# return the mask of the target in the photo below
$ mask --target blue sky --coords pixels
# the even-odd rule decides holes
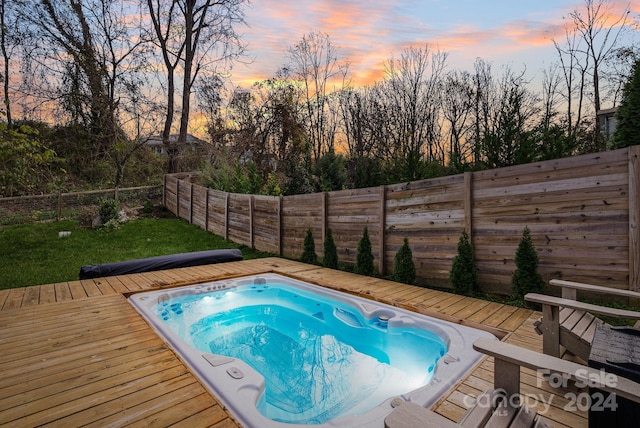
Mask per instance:
[[[491,62],[496,67],[508,65],[518,72],[526,68],[528,74],[534,75],[557,59],[551,38],[564,39],[563,18],[570,12],[584,7],[584,0],[539,0],[532,2],[497,0],[254,0],[246,11],[247,27],[239,29],[249,43],[249,56],[254,59],[250,65],[237,64],[233,70],[232,83],[247,86],[253,81],[272,77],[276,70],[286,63],[285,54],[287,49],[312,30],[329,33],[332,42],[351,63],[352,77],[356,85],[369,84],[382,78],[385,60],[410,45],[423,46],[426,42],[434,50],[439,49],[448,53],[448,69],[471,69],[474,59],[479,57]],[[640,15],[640,0],[632,0],[630,4],[632,18]],[[628,2],[610,0],[615,12],[622,11]]]

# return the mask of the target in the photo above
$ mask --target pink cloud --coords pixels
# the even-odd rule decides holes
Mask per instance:
[[[470,65],[475,57],[494,58],[525,57],[527,49],[532,51],[530,69],[537,69],[540,52],[553,53],[552,39],[564,39],[564,18],[573,10],[583,7],[582,1],[545,2],[548,6],[522,7],[522,14],[505,14],[511,17],[501,19],[498,3],[477,10],[487,14],[479,17],[465,9],[462,20],[459,7],[450,3],[400,0],[304,0],[262,0],[254,3],[247,15],[250,28],[246,31],[250,52],[256,61],[249,67],[236,67],[233,78],[244,85],[253,79],[271,77],[279,67],[285,64],[287,49],[311,31],[328,32],[333,45],[351,64],[352,78],[355,85],[368,84],[381,79],[384,74],[384,65],[392,55],[398,55],[405,47],[429,45],[431,49],[452,53],[449,59],[464,60]],[[640,15],[640,0],[633,0],[630,5],[632,17]],[[613,17],[620,14],[627,2],[614,2]]]

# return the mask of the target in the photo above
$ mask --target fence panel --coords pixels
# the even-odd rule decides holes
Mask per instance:
[[[193,185],[192,193],[191,212],[191,223],[197,225],[201,228],[206,230],[207,212],[208,207],[207,204],[207,195],[208,189],[202,186],[198,185]]]
[[[464,175],[458,175],[447,177],[387,186],[385,254],[385,263],[391,272],[395,255],[407,237],[414,257],[417,276],[424,278],[428,278],[432,283],[443,286],[447,285],[452,261],[456,254],[458,239],[465,226],[464,197]]]
[[[227,223],[226,215],[227,209],[226,204],[228,193],[216,190],[210,189],[208,195],[208,231],[223,237],[226,237]]]
[[[259,250],[279,254],[280,250],[280,197],[258,196],[254,196],[253,217],[254,215],[253,226],[253,235],[254,247]]]
[[[238,243],[252,247],[251,236],[251,222],[252,220],[250,215],[251,207],[251,199],[252,195],[234,194],[229,194],[228,207],[228,239]]]
[[[177,196],[178,182],[180,179],[178,175],[174,175],[166,174],[164,180],[164,203],[166,208],[171,212],[175,214],[177,213],[178,201]]]
[[[287,257],[296,258],[300,257],[303,251],[303,243],[308,229],[311,228],[314,239],[316,253],[320,257],[323,253],[323,215],[324,211],[323,198],[323,194],[320,193],[316,194],[310,194],[287,196],[283,197],[282,220],[282,241],[283,255]]]
[[[380,188],[365,188],[359,189],[331,192],[327,194],[327,227],[331,228],[333,237],[338,251],[338,262],[356,263],[357,247],[366,226],[371,241],[375,266],[379,261],[380,223],[381,219],[380,200]]]
[[[485,290],[506,293],[510,291],[511,276],[515,270],[515,254],[525,226],[529,228],[539,256],[539,272],[546,278],[560,278],[626,288],[628,284],[629,237],[628,214],[628,150],[617,151],[537,163],[475,173],[473,183],[473,220],[475,257],[479,268],[479,279],[485,286]]]

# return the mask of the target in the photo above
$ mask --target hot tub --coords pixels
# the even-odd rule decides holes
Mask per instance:
[[[182,358],[211,392],[215,394],[244,427],[299,427],[313,425],[324,427],[383,427],[383,421],[400,399],[429,407],[464,376],[483,356],[472,349],[472,343],[479,337],[493,337],[490,333],[440,320],[275,274],[264,274],[185,287],[134,294],[129,299],[154,328]]]

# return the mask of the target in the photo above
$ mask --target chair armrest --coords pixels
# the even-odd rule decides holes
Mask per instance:
[[[640,384],[625,378],[611,374],[606,374],[602,371],[569,361],[547,355],[493,339],[481,338],[474,341],[473,348],[477,351],[493,357],[497,360],[505,361],[509,363],[535,370],[544,369],[546,373],[560,374],[564,377],[591,387],[595,387],[608,392],[614,393],[621,397],[640,403]]]
[[[573,309],[616,318],[635,319],[640,320],[640,312],[606,307],[582,302],[569,299],[565,299],[553,296],[533,293],[529,293],[524,296],[526,301],[548,305]]]
[[[599,293],[632,298],[640,299],[640,293],[628,290],[619,289],[588,284],[556,279],[551,279],[548,284],[559,287],[563,289],[568,289],[585,291],[595,293]]]

